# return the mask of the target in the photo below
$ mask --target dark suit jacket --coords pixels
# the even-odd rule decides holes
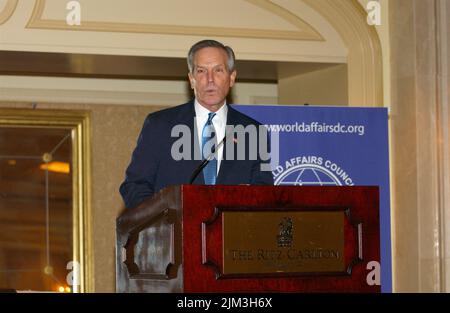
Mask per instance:
[[[126,177],[119,189],[127,208],[135,207],[152,195],[165,187],[171,185],[188,184],[192,174],[202,161],[193,159],[194,153],[193,149],[199,147],[197,135],[194,131],[194,120],[195,114],[194,101],[185,104],[149,114],[145,121],[130,163],[126,171]],[[258,184],[273,184],[273,177],[271,171],[261,171],[260,167],[261,161],[259,154],[257,160],[248,160],[248,140],[246,140],[246,160],[236,160],[237,149],[234,149],[234,160],[226,160],[226,145],[224,145],[223,155],[216,183],[217,185]],[[191,130],[191,160],[174,160],[171,155],[172,144],[181,138],[171,137],[172,128],[180,124],[186,125]],[[258,122],[228,106],[227,125],[241,125],[245,127],[249,125],[260,126]],[[193,184],[204,184],[203,172],[200,172]],[[231,139],[236,144],[236,139],[227,138],[227,145]]]

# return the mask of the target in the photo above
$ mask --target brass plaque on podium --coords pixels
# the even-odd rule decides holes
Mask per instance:
[[[344,255],[344,211],[286,211],[282,212],[272,211],[223,211],[223,275],[255,274],[274,274],[293,273],[298,274],[331,273],[345,272]]]

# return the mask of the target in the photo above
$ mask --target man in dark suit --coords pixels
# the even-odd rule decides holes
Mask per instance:
[[[126,178],[119,188],[127,208],[135,207],[166,186],[190,183],[231,185],[242,184],[273,184],[273,176],[266,163],[270,163],[269,157],[261,158],[261,138],[267,139],[266,129],[256,121],[227,105],[226,98],[236,79],[235,59],[233,49],[213,40],[203,40],[193,45],[188,54],[189,80],[196,99],[184,104],[150,114],[146,118],[130,163],[126,171]],[[252,136],[252,132],[242,130],[257,129],[256,136]],[[177,138],[178,134],[183,134],[182,138]],[[264,160],[267,168],[264,170]],[[201,168],[197,175],[194,174]]]

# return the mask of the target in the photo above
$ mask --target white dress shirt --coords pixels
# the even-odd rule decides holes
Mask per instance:
[[[224,105],[217,111],[212,121],[214,127],[216,132],[217,138],[217,143],[220,143],[224,137],[227,119],[228,108],[225,101]],[[202,134],[203,128],[208,118],[208,114],[211,113],[209,110],[204,107],[195,99],[194,106],[195,107],[196,121],[198,140],[200,147],[200,152],[202,149]],[[223,158],[223,145],[221,145],[218,150],[217,159],[217,175],[218,175],[222,158]]]

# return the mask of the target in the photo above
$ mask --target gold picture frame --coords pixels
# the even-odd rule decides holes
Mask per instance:
[[[71,130],[72,162],[73,169],[72,182],[72,192],[73,200],[72,204],[73,224],[73,260],[79,263],[79,271],[78,275],[79,283],[74,286],[73,292],[93,292],[94,288],[93,265],[94,264],[93,257],[91,206],[91,146],[90,113],[86,111],[58,110],[38,109],[40,110],[0,108],[0,127],[16,126],[23,127],[65,128]]]

